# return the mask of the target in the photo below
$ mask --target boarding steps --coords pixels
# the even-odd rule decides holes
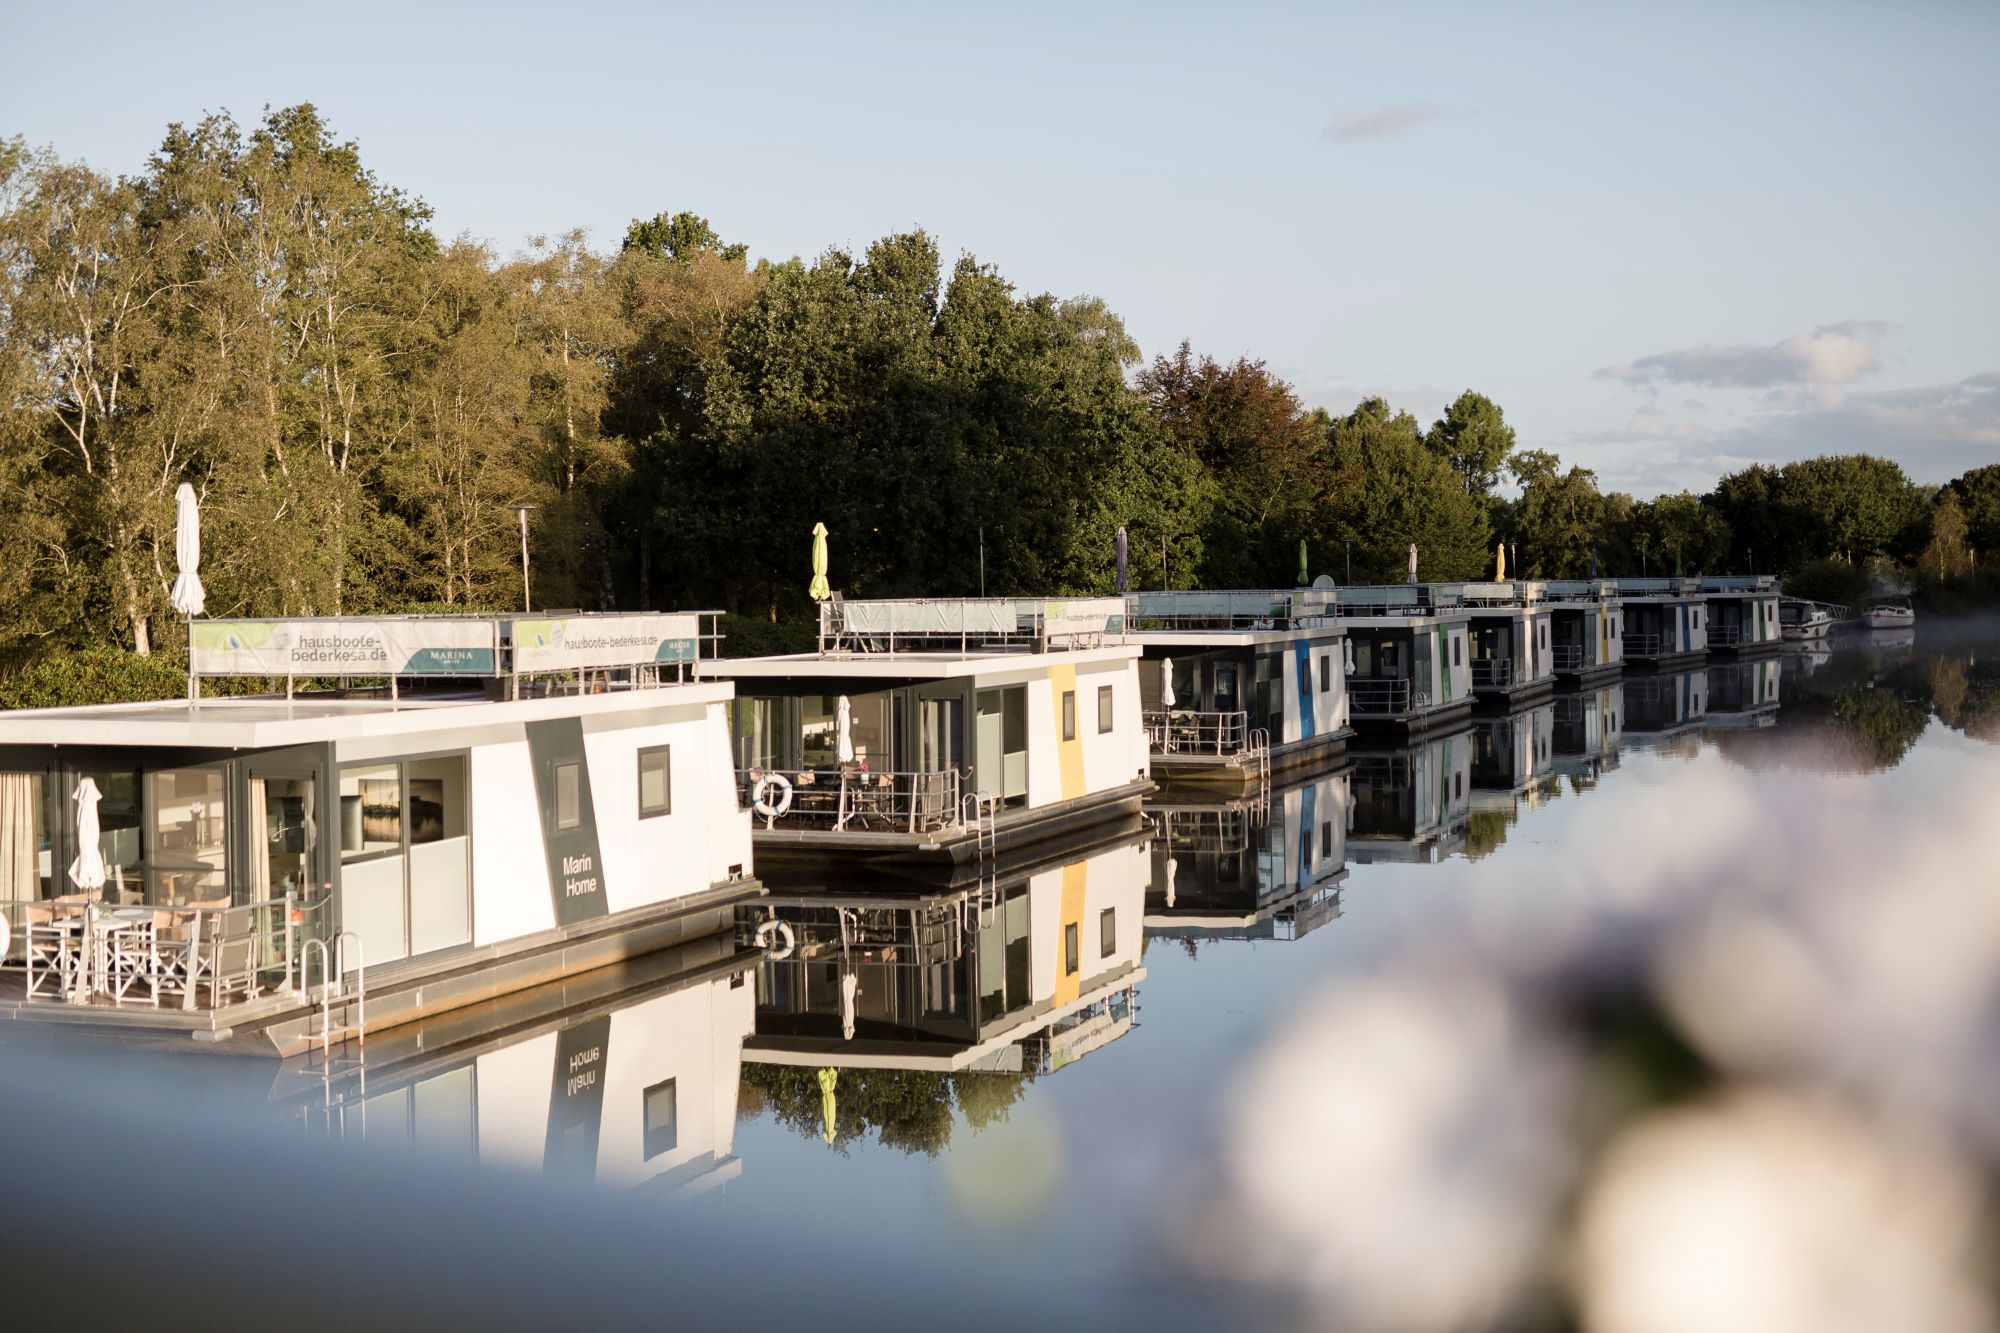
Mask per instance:
[[[978,927],[982,929],[991,924],[1001,899],[997,876],[997,816],[1000,803],[998,798],[987,792],[975,792],[965,796],[962,818],[975,832],[978,885],[973,897]]]

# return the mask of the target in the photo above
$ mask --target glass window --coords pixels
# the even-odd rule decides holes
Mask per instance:
[[[1109,957],[1116,950],[1115,909],[1106,908],[1100,913],[1100,935],[1101,957]]]
[[[741,770],[774,768],[778,765],[777,750],[778,721],[782,718],[782,701],[766,698],[739,698],[732,702],[732,734],[736,766]]]
[[[1098,733],[1103,734],[1113,731],[1113,686],[1106,685],[1098,687]]]
[[[646,818],[671,814],[670,746],[661,746],[641,749],[638,754],[639,817]]]
[[[400,851],[403,844],[401,771],[396,764],[342,769],[340,779],[341,845],[344,862],[366,856]]]
[[[145,895],[146,866],[142,846],[142,782],[137,770],[90,770],[65,775],[64,788],[58,795],[67,822],[74,817],[74,789],[84,776],[90,777],[99,790],[99,847],[107,878],[102,897],[111,902],[135,902]],[[52,867],[56,896],[76,891],[67,877],[67,865]]]
[[[151,817],[149,858],[158,887],[155,901],[174,903],[217,900],[228,896],[226,876],[226,779],[222,766],[165,770],[150,774]]]
[[[678,1133],[676,1080],[671,1078],[643,1090],[643,1157],[650,1159],[676,1149]]]
[[[581,824],[580,765],[574,761],[557,764],[555,769],[556,793],[555,826],[558,831],[576,830]]]
[[[805,770],[836,767],[838,762],[837,715],[837,696],[806,696],[801,701],[801,767]]]
[[[1331,821],[1323,821],[1321,825],[1321,835],[1320,840],[1321,846],[1320,855],[1323,860],[1331,856],[1333,848],[1333,825]]]
[[[1331,673],[1331,665],[1330,654],[1323,654],[1319,655],[1319,693],[1325,693],[1330,692]]]
[[[1452,642],[1452,659],[1454,667],[1462,665],[1462,638],[1453,635]]]
[[[58,895],[53,887],[54,873],[52,849],[49,837],[46,776],[42,773],[0,772],[0,901],[22,901],[44,899]]]
[[[1064,741],[1076,740],[1077,735],[1076,695],[1074,691],[1064,691],[1061,700],[1061,734]]]
[[[1064,975],[1077,975],[1080,969],[1079,928],[1077,923],[1069,923],[1064,926]]]

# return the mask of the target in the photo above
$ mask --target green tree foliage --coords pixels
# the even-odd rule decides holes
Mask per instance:
[[[1957,499],[1967,525],[1967,539],[1984,564],[1989,558],[2000,563],[2000,463],[1970,470],[1948,484]]]
[[[1467,493],[1449,465],[1425,445],[1418,423],[1408,412],[1396,412],[1381,398],[1371,398],[1327,425],[1332,465],[1343,500],[1341,511],[1322,541],[1329,554],[1351,541],[1358,581],[1402,582],[1407,574],[1407,548],[1413,543],[1418,547],[1420,580],[1453,580],[1479,577],[1489,566],[1491,530],[1483,501]]]
[[[1972,552],[1967,540],[1969,528],[1963,508],[1954,489],[1947,487],[1941,489],[1931,512],[1929,526],[1930,538],[1918,563],[1918,574],[1924,579],[1942,582],[1969,574],[1972,568]]]
[[[1532,578],[1577,578],[1589,575],[1592,551],[1599,545],[1607,511],[1592,471],[1574,466],[1564,471],[1553,452],[1523,449],[1514,455],[1510,466],[1521,489],[1521,496],[1508,508],[1505,531],[1520,555],[1517,575]],[[1604,568],[1600,557],[1599,573],[1614,572]]]
[[[1894,462],[1866,455],[1840,455],[1800,460],[1775,468],[1758,465],[1721,479],[1710,501],[1732,532],[1731,564],[1747,569],[1753,550],[1758,568],[1788,573],[1812,561],[1834,557],[1859,566],[1872,557],[1911,558],[1926,542],[1928,511],[1924,494]]]
[[[1730,568],[1731,534],[1728,524],[1716,507],[1685,491],[1647,501],[1627,502],[1623,515],[1614,520],[1607,512],[1605,524],[1613,545],[1622,552],[1644,549],[1653,561],[1652,573],[1669,572],[1678,566],[1690,571],[1719,572]]]
[[[873,1132],[882,1145],[913,1155],[935,1156],[950,1146],[954,1127],[961,1119],[974,1133],[1007,1119],[1011,1108],[1032,1081],[1032,1076],[973,1071],[945,1074],[920,1071],[851,1069],[840,1070],[835,1091],[834,1148],[843,1153]],[[824,1104],[815,1068],[745,1063],[740,1084],[739,1117],[746,1119],[768,1114],[781,1125],[806,1138],[820,1139],[825,1133]]]
[[[1469,496],[1488,497],[1508,467],[1516,442],[1515,430],[1506,422],[1501,408],[1485,396],[1469,390],[1460,395],[1424,437],[1426,445],[1449,464]]]

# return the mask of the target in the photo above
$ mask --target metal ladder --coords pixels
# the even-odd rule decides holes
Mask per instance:
[[[1250,730],[1249,742],[1257,767],[1260,800],[1268,805],[1271,780],[1272,761],[1270,735],[1267,728],[1260,727]]]
[[[974,792],[964,798],[961,815],[962,822],[972,825],[976,839],[979,881],[976,898],[977,922],[982,929],[991,924],[992,916],[999,903],[997,876],[997,813],[1000,801],[990,793]]]
[[[314,950],[318,950],[321,966],[318,1006],[319,1028],[317,1038],[323,1069],[330,1074],[333,1032],[331,1010],[334,998],[347,998],[346,969],[347,945],[352,940],[356,959],[352,1035],[357,1044],[357,1053],[350,1063],[358,1065],[365,1055],[366,985],[365,944],[354,931],[340,931],[333,935],[331,950],[327,938],[306,939],[300,953],[299,992],[310,1008],[313,1004],[310,978],[310,961]],[[308,1027],[308,1041],[312,1041],[312,1031]],[[343,1034],[342,1043],[349,1039]]]

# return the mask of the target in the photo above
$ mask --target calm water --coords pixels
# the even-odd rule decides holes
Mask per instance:
[[[592,1322],[903,1324],[1328,1325],[1350,1328],[1986,1328],[1994,1319],[1990,1232],[2000,1040],[2000,630],[1926,624],[1919,633],[1585,691],[1403,750],[1358,749],[1345,766],[1237,803],[1163,797],[1145,834],[953,893],[921,894],[883,880],[826,893],[779,885],[775,910],[794,927],[794,957],[745,968],[712,951],[633,972],[626,995],[552,1015],[496,1008],[423,1036],[371,1042],[369,1083],[231,1064],[228,1136],[283,1164],[285,1186],[252,1171],[242,1188],[311,1235],[372,1236],[351,1269],[379,1308],[432,1322],[588,1317]],[[13,1121],[71,1100],[116,1102],[93,1141],[143,1144],[200,1095],[175,1072],[67,1064],[29,1096],[15,1066]],[[205,1113],[171,1129],[217,1235],[257,1244],[224,1168],[203,1174]],[[290,1247],[213,1283],[340,1289]]]

